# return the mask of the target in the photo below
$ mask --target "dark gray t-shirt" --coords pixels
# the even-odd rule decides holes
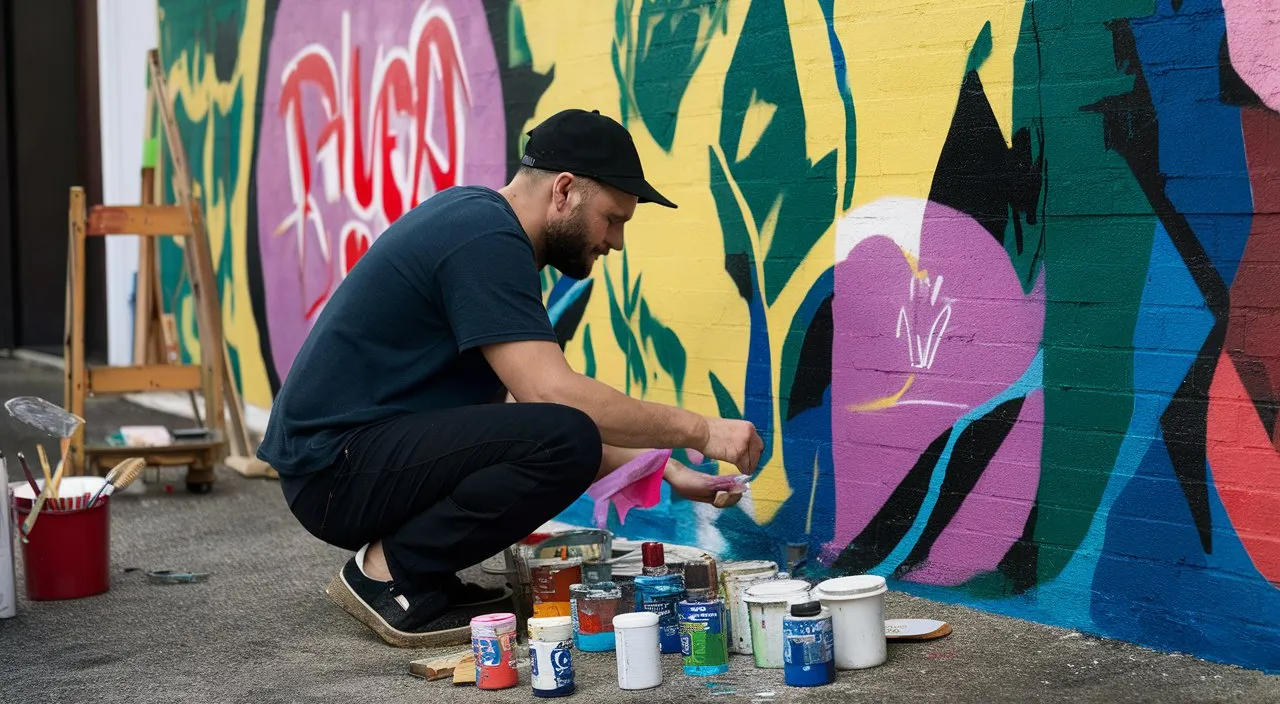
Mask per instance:
[[[541,285],[532,247],[507,199],[492,189],[478,186],[459,186],[437,193],[397,220],[377,239],[334,292],[294,360],[273,405],[267,430],[257,455],[280,473],[288,502],[292,503],[302,482],[290,481],[331,467],[351,435],[364,426],[399,415],[493,402],[503,387],[477,347],[504,341],[557,339],[541,297]]]

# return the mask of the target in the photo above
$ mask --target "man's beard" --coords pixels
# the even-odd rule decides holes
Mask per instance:
[[[549,223],[545,232],[546,262],[566,276],[576,279],[584,279],[589,276],[594,262],[594,255],[589,244],[589,238],[581,215],[576,207],[566,219],[553,223]]]

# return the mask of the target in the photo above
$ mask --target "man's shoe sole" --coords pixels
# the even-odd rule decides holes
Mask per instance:
[[[402,631],[393,627],[356,595],[339,572],[331,581],[325,591],[327,596],[347,612],[374,632],[383,640],[392,646],[404,648],[429,648],[467,644],[471,642],[470,626],[466,626],[429,632],[413,633]]]

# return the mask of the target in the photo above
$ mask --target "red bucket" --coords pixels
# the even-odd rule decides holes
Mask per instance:
[[[75,599],[104,593],[109,590],[110,571],[109,497],[103,495],[92,508],[64,511],[51,510],[51,501],[46,501],[24,543],[21,539],[21,528],[33,506],[32,491],[28,484],[14,489],[14,532],[20,544],[27,597],[33,601]],[[101,477],[66,477],[59,484],[59,496],[66,497],[90,494],[106,482]]]

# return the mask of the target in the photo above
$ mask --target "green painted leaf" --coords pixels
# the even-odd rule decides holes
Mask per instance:
[[[634,314],[638,303],[641,302],[639,291],[641,278],[642,278],[642,273],[638,274],[635,281],[630,294],[630,303],[626,314],[629,321]]]
[[[583,346],[585,361],[584,375],[591,378],[596,378],[596,362],[591,335],[591,326],[588,322],[584,327],[583,342]]]
[[[614,289],[608,267],[604,267],[610,310],[611,327],[618,347],[624,354],[627,360],[628,371],[626,391],[630,394],[630,386],[633,380],[641,385],[642,390],[647,390],[648,380],[646,376],[644,360],[635,336],[621,310]]]
[[[749,301],[753,295],[752,272],[755,266],[754,249],[743,215],[736,200],[726,172],[714,148],[708,146],[710,166],[709,183],[717,210],[724,242],[725,268],[736,286],[741,297]]]
[[[982,66],[991,55],[993,47],[991,22],[987,20],[975,41],[974,45],[971,49],[967,62],[965,70],[966,74],[970,71],[977,71]]]
[[[642,5],[633,31],[631,19],[633,0],[618,0],[615,13],[614,64],[624,102],[632,102],[654,140],[667,152],[673,145],[679,107],[692,77],[716,34],[728,34],[727,0],[646,0]]]
[[[673,379],[677,398],[677,404],[681,402],[687,363],[687,353],[675,332],[653,317],[646,302],[641,302],[639,325],[642,341],[652,345],[659,365]]]
[[[779,2],[758,2],[751,5],[724,84],[719,144],[727,162],[728,175],[742,192],[755,231],[761,231],[774,208],[779,209],[769,251],[755,253],[764,259],[764,298],[766,305],[774,302],[814,244],[831,224],[836,204],[836,151],[828,152],[815,166],[808,158],[805,115],[799,87],[785,6]],[[718,194],[716,198],[722,224],[726,226],[726,213]],[[713,160],[713,194],[716,188]]]
[[[631,294],[629,283],[630,282],[629,269],[629,258],[624,250],[622,257],[622,275],[621,286],[623,298],[623,309],[626,320],[630,322],[634,311],[635,303],[634,298]]]
[[[719,409],[719,413],[722,418],[738,420],[742,419],[742,415],[737,405],[732,396],[725,386],[720,381],[714,372],[709,372],[709,378]]]

